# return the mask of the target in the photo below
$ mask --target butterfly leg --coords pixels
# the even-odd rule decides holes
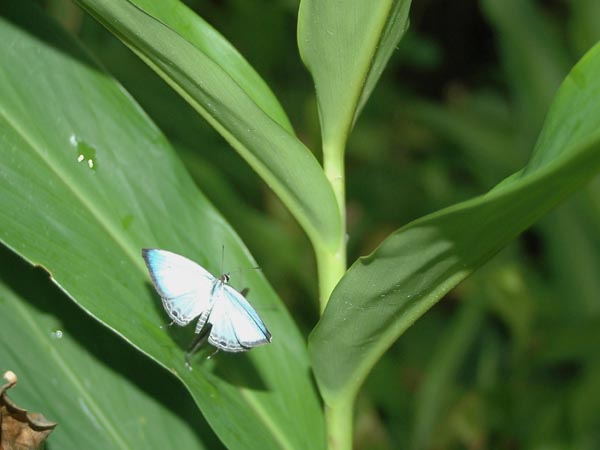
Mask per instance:
[[[219,352],[219,351],[218,347],[216,350],[207,357],[207,359],[210,359]]]
[[[201,346],[205,344],[208,338],[209,333],[204,333],[195,337],[194,339],[188,348],[185,354],[185,365],[191,372],[192,368],[190,358],[192,356],[196,353]]]
[[[210,327],[205,327],[207,321],[210,315],[211,309],[208,309],[201,314],[195,329],[195,333],[197,334],[188,348],[185,355],[185,364],[188,369],[192,370],[190,362],[190,358],[193,354],[197,352],[200,347],[206,342],[210,334]]]
[[[164,329],[164,328],[172,326],[175,322],[174,320],[169,323],[162,325],[159,326],[159,328]]]

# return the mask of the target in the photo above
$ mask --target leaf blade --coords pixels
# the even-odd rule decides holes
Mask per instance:
[[[340,12],[339,4],[332,2],[321,2],[313,0],[301,0],[298,24],[298,44],[303,61],[311,73],[316,87],[324,148],[329,148],[329,143],[344,142],[394,50],[407,28],[411,0],[379,0],[375,2],[363,2],[359,0],[344,2],[344,13]]]
[[[208,56],[226,72],[254,100],[257,105],[282,127],[290,133],[294,132],[290,121],[282,107],[268,85],[235,48],[217,31],[186,5],[178,0],[165,0],[158,2],[150,0],[134,0],[133,3],[174,30]]]
[[[328,402],[354,395],[378,358],[406,329],[446,293],[521,232],[553,207],[596,175],[600,169],[600,110],[597,100],[600,96],[600,46],[596,46],[573,69],[559,90],[528,165],[482,196],[450,207],[415,221],[392,234],[371,254],[356,261],[335,289],[324,315],[310,337],[310,352],[321,391]]]

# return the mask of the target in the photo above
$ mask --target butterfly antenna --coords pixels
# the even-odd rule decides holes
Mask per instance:
[[[239,272],[240,273],[247,270],[261,270],[263,269],[259,266],[254,266],[256,267],[242,268],[237,268],[236,270],[229,272],[230,276],[232,274],[234,274]]]
[[[222,244],[221,260],[220,273],[223,274],[224,262],[224,252],[225,252],[224,248],[224,244]]]

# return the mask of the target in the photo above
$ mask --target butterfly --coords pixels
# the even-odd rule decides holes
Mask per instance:
[[[157,249],[142,249],[142,255],[148,268],[154,286],[162,299],[163,306],[174,324],[184,326],[197,317],[199,317],[195,330],[195,334],[200,334],[208,322],[211,326],[207,341],[218,349],[230,352],[240,352],[271,342],[271,334],[254,309],[242,295],[228,284],[230,278],[228,273],[216,278],[200,265],[189,259],[173,252]]]

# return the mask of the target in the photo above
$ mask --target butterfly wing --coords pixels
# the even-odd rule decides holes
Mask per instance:
[[[214,290],[213,307],[207,322],[212,324],[208,340],[210,344],[222,350],[230,352],[239,352],[247,350],[239,342],[235,333],[232,322],[229,316],[227,302],[224,291],[222,284]]]
[[[172,252],[156,249],[142,249],[142,255],[150,273],[153,284],[162,299],[163,305],[170,318],[176,323],[181,326],[185,325],[204,311],[210,308],[211,302],[211,292],[215,279],[209,272],[196,263],[182,256]]]
[[[225,351],[234,352],[246,351],[251,348],[271,342],[271,335],[257,313],[242,295],[230,286],[223,284],[215,293],[213,308],[208,319],[212,326],[209,338],[209,342],[216,347]]]

